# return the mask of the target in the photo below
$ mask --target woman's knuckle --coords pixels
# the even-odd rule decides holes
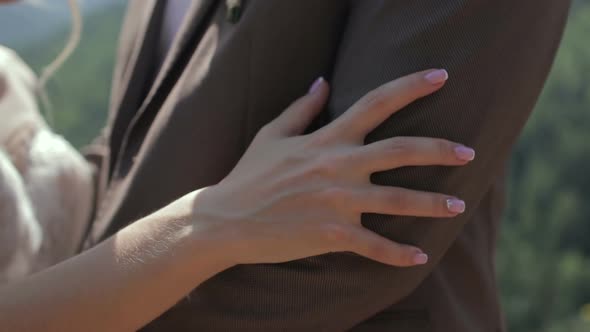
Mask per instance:
[[[307,164],[308,161],[312,158],[313,158],[313,153],[309,150],[294,148],[285,158],[285,160],[288,164],[293,165],[298,165]]]
[[[345,202],[349,199],[350,195],[349,191],[343,188],[336,186],[332,186],[322,190],[322,194],[321,194],[326,201],[334,203],[341,203]]]
[[[331,165],[338,167],[342,165],[349,167],[354,164],[358,163],[358,159],[362,157],[361,156],[356,149],[350,149],[346,148],[339,151],[332,156]]]
[[[328,157],[320,157],[314,162],[312,168],[311,167],[311,172],[315,175],[319,177],[327,177],[334,172],[335,165],[332,159]]]
[[[397,137],[392,139],[388,147],[391,153],[401,159],[410,157],[414,153],[414,148],[410,138],[403,137]]]
[[[371,91],[363,98],[363,106],[369,109],[381,109],[387,105],[388,96],[384,88],[378,88]]]
[[[331,137],[330,137],[326,131],[318,130],[320,131],[314,132],[314,133],[307,136],[304,145],[308,148],[315,148],[325,146],[329,141]]]
[[[340,224],[333,223],[323,224],[321,231],[325,240],[331,243],[350,243],[352,240],[352,232],[347,228]]]
[[[262,126],[258,131],[255,138],[256,139],[266,138],[272,135],[272,134],[275,130],[277,120],[274,120]]]
[[[370,258],[377,260],[383,260],[390,254],[387,247],[381,243],[379,242],[373,242],[375,243],[370,243],[367,247],[367,253]]]
[[[411,198],[409,194],[400,190],[392,190],[388,193],[389,199],[397,208],[397,210],[401,213],[402,213],[409,210],[411,203]]]

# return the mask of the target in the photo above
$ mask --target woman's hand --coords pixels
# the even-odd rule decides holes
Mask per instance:
[[[91,330],[96,331],[137,330],[175,304],[183,296],[212,276],[236,264],[282,262],[332,252],[349,251],[390,265],[407,266],[426,263],[427,256],[415,247],[395,243],[362,227],[360,220],[363,212],[399,215],[453,217],[464,210],[464,203],[449,196],[370,184],[370,173],[405,166],[438,165],[458,166],[465,164],[475,156],[472,150],[455,143],[429,138],[395,138],[363,146],[364,137],[389,116],[418,98],[432,93],[442,87],[446,78],[446,72],[428,71],[409,76],[387,84],[368,94],[337,120],[312,134],[300,135],[325,104],[329,87],[322,81],[314,85],[310,93],[297,101],[278,118],[263,128],[234,170],[218,185],[198,190],[131,224],[94,248],[33,276],[0,288],[0,330],[63,331]]]
[[[254,263],[277,263],[332,252],[349,251],[386,264],[408,266],[426,263],[428,256],[418,248],[393,242],[361,226],[361,213],[435,217],[453,217],[465,210],[464,202],[448,195],[415,191],[401,188],[372,185],[369,178],[372,173],[401,167],[435,165],[462,166],[474,158],[474,151],[457,143],[435,138],[397,137],[364,146],[365,136],[390,116],[415,100],[439,90],[448,77],[445,70],[429,70],[404,77],[384,85],[366,95],[337,120],[312,134],[301,135],[325,104],[329,93],[328,85],[321,79],[315,83],[308,94],[298,100],[276,119],[261,129],[249,148],[235,168],[221,183],[202,192],[195,212],[199,221],[208,220],[228,239],[220,249],[230,251],[235,264]]]

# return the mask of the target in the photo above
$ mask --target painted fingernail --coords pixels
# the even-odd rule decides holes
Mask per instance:
[[[324,82],[324,78],[323,77],[319,77],[319,78],[315,80],[313,84],[311,86],[309,90],[309,94],[311,94],[317,91],[323,83]]]
[[[439,69],[439,70],[432,71],[425,75],[425,78],[429,83],[434,84],[439,84],[444,82],[448,80],[449,76],[447,71],[443,69]]]
[[[428,255],[423,253],[419,253],[414,256],[413,261],[415,264],[420,265],[426,264],[428,261]]]
[[[447,210],[453,213],[462,213],[465,211],[466,205],[464,201],[454,198],[450,198],[446,200]]]
[[[475,151],[471,148],[470,148],[463,146],[457,146],[454,150],[457,158],[464,161],[470,161],[474,160],[475,156]]]

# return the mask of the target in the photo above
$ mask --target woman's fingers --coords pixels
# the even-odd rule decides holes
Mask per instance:
[[[307,95],[300,98],[293,103],[280,115],[274,120],[265,126],[261,132],[272,137],[287,137],[302,134],[324,107],[329,95],[329,85],[324,79],[320,77],[311,86]]]
[[[370,173],[408,166],[427,166],[431,165],[454,166],[464,165],[471,161],[475,158],[475,151],[461,144],[442,139],[417,137],[396,137],[389,139],[379,141],[360,148],[360,152],[358,155],[358,161],[362,169]]]
[[[390,82],[381,86],[364,96],[339,118],[324,129],[335,131],[338,137],[349,137],[360,140],[393,114],[417,99],[428,95],[440,89],[448,78],[448,73],[442,69],[433,69],[412,74]],[[309,93],[296,101],[278,117],[264,127],[261,131],[263,135],[285,137],[299,135],[304,131],[323,108],[328,98],[329,92],[329,86],[323,78],[318,78],[310,88]]]
[[[441,194],[412,190],[403,188],[372,185],[370,185],[354,191],[350,198],[351,202],[345,202],[354,206],[357,211],[364,213],[372,213],[403,216],[432,217],[447,218],[457,216],[465,211],[465,203],[461,200],[451,196]]]
[[[328,236],[328,240],[333,246],[335,251],[348,251],[385,264],[403,267],[425,264],[429,257],[418,248],[413,246],[400,244],[390,240],[362,227],[363,226],[338,224],[339,225],[332,225]]]
[[[335,130],[339,137],[347,136],[356,139],[361,139],[387,119],[392,115],[417,99],[428,95],[440,89],[448,78],[448,74],[445,70],[439,69],[437,70],[433,69],[412,74],[398,79],[381,86],[365,95],[346,112],[326,128],[328,130]]]

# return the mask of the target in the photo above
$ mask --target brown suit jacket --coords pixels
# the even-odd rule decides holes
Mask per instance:
[[[128,224],[188,192],[218,182],[230,171],[259,128],[276,116],[320,75],[327,77],[334,89],[323,121],[337,117],[366,92],[387,81],[412,72],[434,67],[448,68],[451,78],[444,90],[414,104],[390,119],[369,136],[369,142],[397,135],[443,137],[475,147],[478,158],[468,166],[459,168],[437,167],[406,168],[373,175],[376,183],[452,194],[467,200],[468,212],[452,220],[366,215],[363,225],[390,238],[422,247],[432,258],[425,267],[393,268],[349,254],[332,254],[283,264],[238,266],[206,282],[176,306],[144,328],[148,331],[344,331],[501,331],[503,327],[494,273],[494,248],[503,202],[504,169],[511,149],[539,95],[560,40],[569,5],[568,0],[361,0],[243,0],[241,17],[229,20],[225,0],[195,0],[177,40],[160,70],[157,55],[163,0],[131,0],[122,33],[108,126],[94,156],[101,165],[98,212],[89,235],[88,245],[102,240]]]

